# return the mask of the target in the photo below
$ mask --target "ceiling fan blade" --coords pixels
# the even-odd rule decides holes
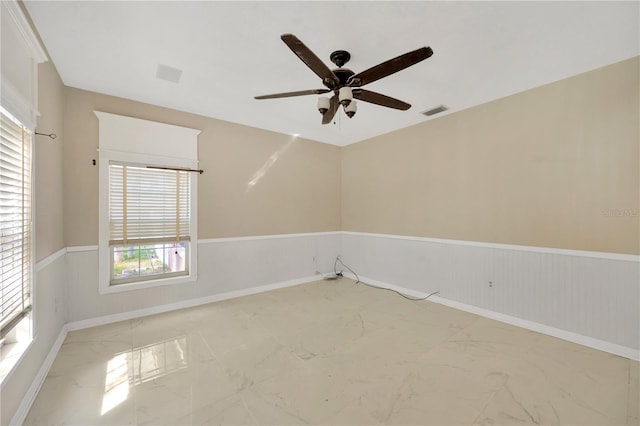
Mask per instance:
[[[315,54],[301,41],[294,34],[285,34],[280,37],[286,45],[317,75],[323,80],[323,84],[330,89],[334,89],[339,83],[339,79]]]
[[[267,95],[255,96],[254,99],[268,99],[281,98],[299,96],[317,94],[323,94],[331,91],[327,89],[312,89],[310,90],[297,91],[291,92],[287,92]]]
[[[322,124],[327,124],[331,122],[337,111],[340,104],[337,97],[335,95],[330,98],[330,106],[328,111],[324,114],[323,115],[322,120]]]
[[[402,70],[430,57],[434,53],[430,47],[423,47],[384,62],[366,70],[354,75],[349,78],[348,85],[352,87],[360,87],[387,76]]]
[[[364,89],[353,89],[352,93],[354,98],[371,103],[391,108],[402,110],[407,110],[412,106],[409,104],[394,98],[375,92]]]

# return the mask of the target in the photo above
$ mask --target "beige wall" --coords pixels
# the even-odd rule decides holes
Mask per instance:
[[[91,160],[97,158],[98,134],[98,120],[92,111],[97,110],[203,130],[199,138],[199,152],[200,166],[206,172],[199,177],[199,239],[209,238],[331,231],[340,230],[340,148],[276,133],[91,92],[65,87],[64,206],[65,240],[67,246],[96,245],[98,240],[98,170]],[[248,185],[265,165],[272,164],[254,186]]]
[[[63,145],[64,141],[63,122],[63,87],[62,82],[53,64],[49,61],[39,65],[38,71],[39,105],[40,116],[38,117],[36,131],[43,133],[55,133],[58,137],[54,140],[44,136],[35,135],[34,139],[35,205],[36,259],[39,261],[65,247],[63,227]]]
[[[342,151],[342,230],[622,253],[639,254],[639,59],[635,58],[346,147]]]
[[[65,88],[64,143],[65,244],[69,246],[97,244],[97,168],[90,163],[96,155],[98,123],[93,109],[202,129],[199,145],[200,166],[207,171],[200,178],[199,238],[207,238],[323,231],[345,230],[624,253],[640,253],[639,234],[638,59],[636,58],[343,148],[302,140],[292,141],[288,136],[208,118],[71,88]],[[264,165],[272,165],[254,187],[249,184]]]

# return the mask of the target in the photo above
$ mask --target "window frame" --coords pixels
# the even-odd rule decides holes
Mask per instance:
[[[190,183],[190,239],[189,243],[188,274],[177,276],[164,276],[160,275],[155,279],[147,277],[143,280],[111,284],[112,268],[112,252],[109,242],[109,164],[113,162],[162,167],[168,167],[190,169],[197,169],[197,161],[179,158],[171,158],[166,156],[99,149],[99,248],[99,294],[103,295],[162,286],[193,282],[197,280],[197,226],[198,220],[197,213],[198,173],[189,173]]]
[[[118,285],[128,283],[189,275],[191,216],[191,172],[153,169],[146,168],[146,165],[109,161],[110,195],[110,220],[109,224],[110,236],[110,258],[111,268],[110,285]],[[136,276],[116,277],[115,270],[115,256],[117,252],[125,252],[137,251],[139,261],[143,252],[148,252],[145,246],[156,246],[156,251],[158,245],[162,245],[163,268],[160,272],[149,274],[139,272]],[[170,260],[165,258],[177,242],[182,246],[184,256],[181,269],[176,271],[167,271],[165,265],[171,264]],[[152,204],[137,202],[140,196]],[[153,198],[148,198],[149,194],[154,194]],[[152,185],[147,187],[137,185]],[[153,206],[152,211],[147,208]]]
[[[27,267],[28,275],[29,307],[16,317],[12,326],[5,335],[0,337],[0,348],[2,349],[0,357],[0,383],[4,381],[13,371],[14,366],[20,361],[33,341],[35,334],[36,277],[35,228],[35,213],[36,209],[35,184],[36,179],[35,160],[36,154],[35,150],[34,129],[20,120],[20,118],[13,115],[11,111],[1,106],[0,111],[11,120],[17,123],[25,131],[29,133],[29,181],[28,185],[30,189],[29,198],[28,239],[29,251],[28,255],[29,261]]]

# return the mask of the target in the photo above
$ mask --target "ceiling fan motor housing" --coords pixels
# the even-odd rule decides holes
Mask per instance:
[[[340,82],[338,88],[346,85],[349,78],[355,74],[352,70],[344,68],[341,68],[333,70],[333,72],[338,78]]]

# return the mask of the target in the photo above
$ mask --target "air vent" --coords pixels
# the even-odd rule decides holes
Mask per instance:
[[[182,70],[171,67],[163,64],[159,64],[157,69],[156,76],[157,78],[161,79],[175,83],[178,83],[180,79],[182,74]]]
[[[426,116],[430,116],[446,111],[448,108],[446,106],[442,105],[439,106],[423,112],[421,113]]]

